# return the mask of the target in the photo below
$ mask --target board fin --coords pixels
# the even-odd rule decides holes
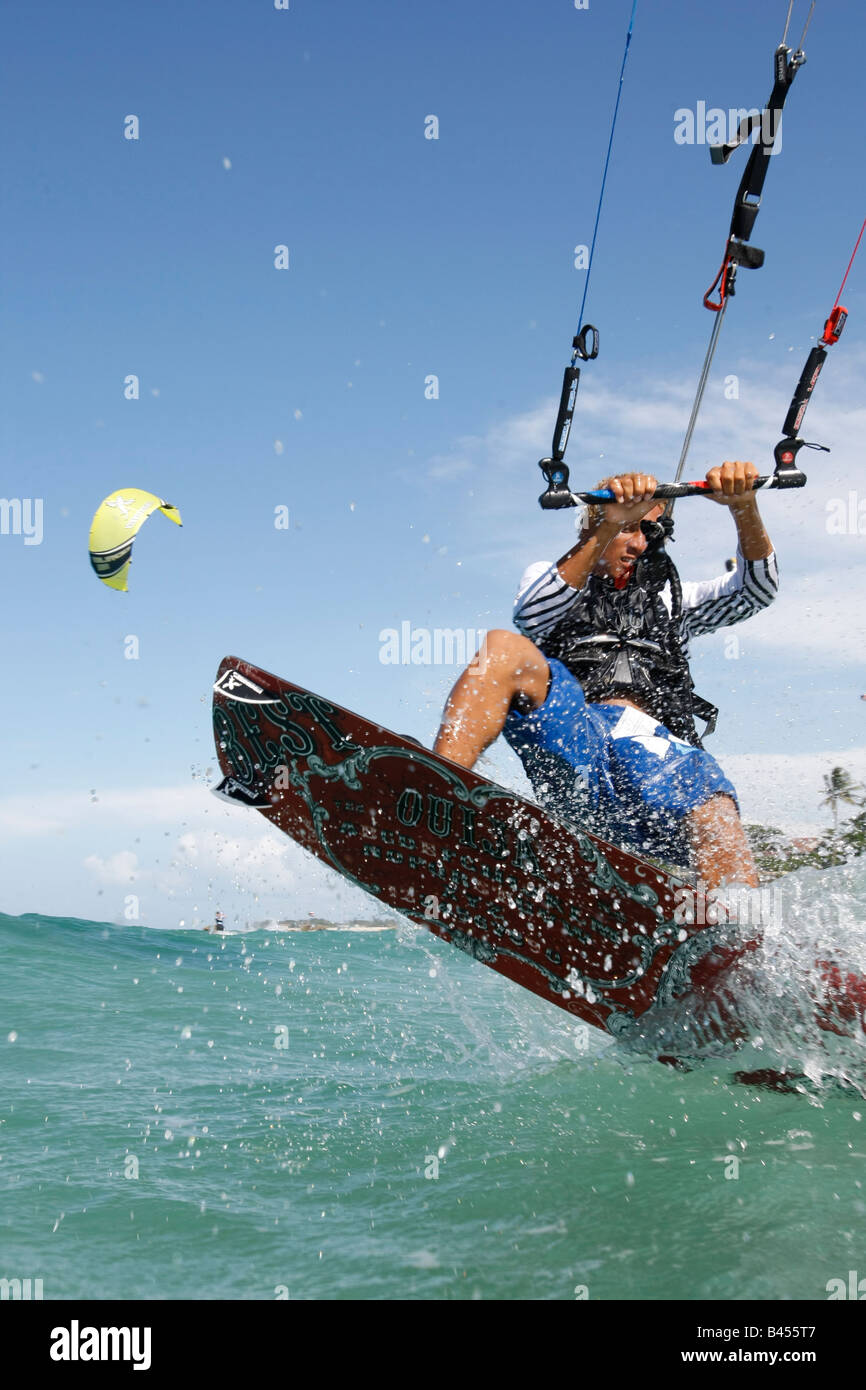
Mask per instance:
[[[222,799],[251,808],[259,809],[271,807],[272,803],[270,796],[263,792],[257,792],[231,776],[227,776],[216,786],[210,789],[214,795]]]

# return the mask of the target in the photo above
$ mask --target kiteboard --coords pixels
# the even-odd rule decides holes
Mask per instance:
[[[682,881],[574,825],[567,825],[530,802],[402,736],[233,656],[221,662],[213,695],[214,737],[223,780],[215,790],[222,798],[257,811],[352,884],[480,962],[593,1027],[621,1036],[653,1005],[667,1005],[696,990],[705,991],[753,943],[733,942],[721,927],[685,925],[681,920]]]

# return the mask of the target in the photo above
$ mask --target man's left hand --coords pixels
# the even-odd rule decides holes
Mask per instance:
[[[726,461],[719,467],[713,467],[707,471],[706,479],[713,492],[707,494],[712,500],[735,510],[756,505],[757,496],[752,487],[753,480],[759,476],[759,471],[752,462],[734,461]]]

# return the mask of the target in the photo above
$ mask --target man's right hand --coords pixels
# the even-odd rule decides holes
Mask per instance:
[[[633,547],[629,536],[619,536],[623,529],[637,528],[640,521],[650,513],[662,514],[664,503],[652,499],[658,481],[651,475],[632,473],[609,478],[598,486],[611,489],[618,501],[600,504],[601,522],[595,519],[583,528],[578,544],[556,563],[560,577],[572,588],[580,590],[609,549],[618,551],[618,564],[627,550],[631,552],[633,561],[646,543]]]
[[[613,492],[618,501],[603,504],[604,520],[619,527],[625,526],[639,522],[652,510],[662,505],[652,497],[658,485],[655,476],[636,473],[627,473],[608,478],[603,485]]]

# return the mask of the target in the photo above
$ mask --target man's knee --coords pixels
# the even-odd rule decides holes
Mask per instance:
[[[546,697],[550,668],[542,652],[527,638],[510,630],[494,629],[487,633],[478,652],[470,665],[495,681],[510,683],[516,693],[528,695],[533,704],[541,704]]]
[[[740,824],[740,816],[735,800],[727,792],[718,792],[690,812],[688,820],[699,830],[708,830],[719,825]]]
[[[540,651],[529,639],[514,631],[503,629],[494,629],[487,632],[481,645],[477,658],[504,667],[513,666],[516,670],[522,662],[544,659]]]
[[[719,792],[692,810],[687,816],[686,824],[693,849],[701,853],[729,850],[733,846],[741,845],[745,839],[741,818],[736,802],[729,794]]]

